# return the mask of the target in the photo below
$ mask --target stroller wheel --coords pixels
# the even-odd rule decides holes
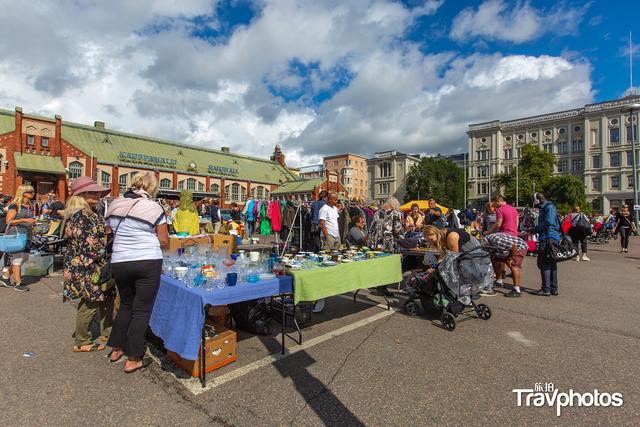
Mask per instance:
[[[455,318],[451,313],[447,312],[444,312],[441,318],[441,323],[444,329],[448,330],[449,331],[453,331],[456,327],[456,322]]]
[[[607,242],[607,240],[603,237],[599,237],[595,240],[597,240],[596,244],[606,244]]]
[[[476,312],[479,318],[480,318],[484,320],[488,320],[491,318],[492,314],[491,309],[485,304],[479,304],[476,308]]]
[[[408,300],[404,305],[404,313],[408,315],[409,316],[417,316],[419,312],[419,307],[417,301],[413,300]]]

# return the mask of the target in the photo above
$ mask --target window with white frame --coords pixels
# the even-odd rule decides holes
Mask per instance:
[[[196,189],[196,183],[197,181],[193,178],[188,178],[186,181],[186,187],[188,190],[195,191]]]
[[[610,128],[609,131],[609,135],[610,145],[614,146],[615,145],[619,145],[620,143],[620,129],[616,127],[617,128]]]
[[[543,151],[550,153],[553,153],[553,144],[551,143],[545,143],[547,144],[543,144]]]
[[[161,178],[159,185],[161,189],[171,189],[172,185],[172,184],[171,180],[167,178],[163,178],[162,180]]]
[[[102,171],[101,174],[101,184],[103,187],[110,188],[111,186],[111,176],[108,172]]]
[[[41,137],[41,147],[44,148],[49,148],[49,138],[47,137]]]
[[[615,153],[610,153],[610,166],[613,167],[618,167],[621,165],[621,161],[620,156],[621,158],[621,153],[617,152]]]
[[[203,192],[204,190],[205,185],[203,183],[198,181],[197,185],[198,189],[199,192]]]
[[[574,139],[572,142],[572,152],[579,152],[583,151],[583,140],[581,139]]]
[[[35,146],[35,136],[33,135],[27,135],[27,145],[31,146]]]
[[[233,183],[231,186],[231,200],[236,202],[239,201],[240,201],[240,185],[236,183]]]
[[[119,189],[120,193],[126,192],[128,188],[129,175],[127,174],[123,174],[119,176]]]
[[[220,185],[215,183],[210,185],[210,192],[218,194],[220,190]]]
[[[230,185],[226,185],[224,188],[225,196],[224,194],[225,201],[230,201],[231,199],[230,189]]]
[[[592,189],[595,191],[600,191],[601,187],[601,182],[599,177],[596,177],[592,178]]]
[[[392,176],[392,170],[391,163],[385,162],[379,165],[379,166],[380,177],[388,177]]]
[[[264,198],[264,187],[262,186],[258,186],[255,188],[256,192],[256,197],[260,199]],[[254,190],[253,188],[252,191]]]
[[[509,160],[513,158],[513,150],[510,148],[506,149],[504,149],[504,159]]]
[[[77,161],[72,161],[74,162],[69,163],[69,177],[71,180],[77,178],[81,176],[83,176],[83,170],[84,168],[83,164]]]
[[[389,192],[389,182],[379,183],[379,190],[380,194],[388,194]]]

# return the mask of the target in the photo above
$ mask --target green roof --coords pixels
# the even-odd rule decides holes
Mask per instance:
[[[15,131],[15,113],[8,111],[4,110],[0,110],[0,135],[8,133]]]
[[[65,174],[66,171],[62,162],[59,158],[55,157],[40,155],[14,153],[14,158],[17,170],[39,172],[43,172],[57,174]]]
[[[320,186],[324,180],[324,178],[314,178],[314,179],[299,181],[295,181],[286,183],[280,186],[275,190],[270,193],[273,195],[286,194],[308,193],[313,191],[313,189]]]
[[[176,143],[169,141],[77,124],[63,123],[61,132],[62,138],[87,154],[93,154],[100,162],[124,165],[138,166],[142,164],[147,168],[151,165],[161,170],[168,170],[227,178],[236,178],[258,183],[278,184],[296,179],[295,175],[286,168],[272,161],[249,156],[227,153],[221,151]],[[190,167],[195,162],[195,168]]]

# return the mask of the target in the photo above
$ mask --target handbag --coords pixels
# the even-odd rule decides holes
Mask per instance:
[[[575,258],[578,254],[578,250],[576,245],[566,236],[562,234],[561,240],[557,242],[551,239],[547,239],[546,253],[548,257],[556,263],[566,261]]]
[[[139,201],[136,201],[129,209],[125,215],[125,216],[120,219],[114,231],[107,239],[107,263],[96,272],[92,277],[92,281],[94,284],[101,285],[102,291],[104,292],[109,289],[115,284],[112,276],[111,263],[111,259],[113,243],[118,229],[123,220],[125,219],[133,208]]]
[[[13,253],[22,252],[25,250],[27,243],[27,234],[23,234],[18,232],[17,234],[7,235],[7,234],[0,236],[0,252],[9,253]]]

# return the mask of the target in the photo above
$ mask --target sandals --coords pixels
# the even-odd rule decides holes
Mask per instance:
[[[116,351],[112,350],[111,350],[108,355],[110,363],[115,363],[121,360],[124,355],[124,352],[121,352],[119,357],[117,359],[113,359],[111,358],[112,354]]]
[[[124,370],[125,374],[130,374],[135,372],[139,370],[142,370],[148,367],[152,363],[152,359],[148,358],[143,358],[142,361],[141,365],[135,368],[129,370],[125,369]]]
[[[101,351],[105,350],[106,347],[104,345],[96,343],[92,343],[91,347],[88,349],[83,349],[84,346],[74,346],[73,348],[73,352],[77,353],[86,352],[90,352]]]

